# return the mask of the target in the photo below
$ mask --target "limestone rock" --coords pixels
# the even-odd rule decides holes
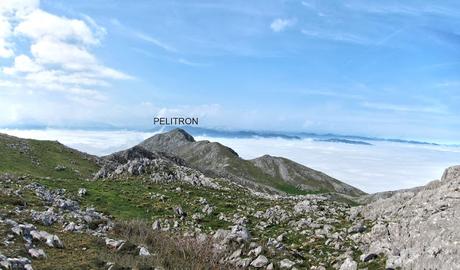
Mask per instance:
[[[145,247],[140,247],[139,252],[139,256],[150,256],[151,254],[147,248]]]
[[[259,255],[256,259],[252,261],[250,265],[256,268],[261,268],[265,266],[269,263],[268,259],[264,256],[263,255]]]
[[[280,269],[291,269],[295,264],[296,263],[288,259],[284,259],[280,261]]]
[[[357,262],[356,262],[351,258],[349,257],[345,259],[345,260],[340,267],[340,269],[338,270],[357,270],[357,266],[358,266]]]
[[[46,258],[46,255],[44,251],[43,250],[43,249],[30,248],[29,250],[28,248],[28,253],[34,258]]]

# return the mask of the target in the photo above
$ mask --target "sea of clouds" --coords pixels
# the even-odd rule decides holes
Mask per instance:
[[[242,158],[249,159],[266,154],[285,157],[309,167],[326,173],[336,178],[370,193],[382,191],[402,189],[423,185],[432,180],[440,178],[444,169],[450,166],[460,164],[460,147],[428,145],[422,145],[388,142],[372,142],[374,145],[360,145],[330,142],[320,142],[309,139],[295,140],[276,138],[222,138],[197,136],[196,140],[204,140],[217,141],[234,149]],[[92,154],[100,156],[128,148],[155,134],[141,131],[98,131],[76,130],[20,130],[4,129],[0,132],[20,137],[47,140],[56,140],[70,147]]]

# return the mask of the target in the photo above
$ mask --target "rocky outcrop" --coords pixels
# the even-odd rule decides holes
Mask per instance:
[[[182,160],[167,155],[163,153],[152,152],[137,146],[127,150],[115,153],[105,157],[105,164],[96,174],[94,178],[97,179],[107,178],[112,179],[132,177],[138,176],[146,178],[157,183],[165,182],[182,181],[197,186],[204,186],[218,189],[220,186],[214,181],[200,172],[191,168],[184,166]]]
[[[110,218],[92,208],[82,209],[77,201],[69,199],[65,196],[65,190],[61,189],[51,190],[44,186],[37,183],[33,183],[24,187],[24,189],[33,191],[40,199],[44,201],[48,208],[46,211],[40,211],[30,210],[30,213],[32,220],[47,226],[57,223],[62,224],[63,230],[71,232],[88,232],[94,235],[104,235],[113,225],[113,224]]]
[[[364,254],[361,259],[365,260],[371,255],[383,254],[387,256],[387,267],[407,269],[456,269],[460,264],[460,230],[458,226],[460,222],[460,166],[447,168],[441,180],[434,181],[423,187],[417,189],[398,192],[389,198],[379,200],[358,209],[352,214],[356,217],[357,212],[367,222],[373,224],[368,231],[362,234],[355,234],[353,238],[361,247]]]
[[[9,258],[5,256],[0,253],[0,268],[3,269],[8,269],[27,270],[33,270],[30,259],[23,257],[13,258]]]

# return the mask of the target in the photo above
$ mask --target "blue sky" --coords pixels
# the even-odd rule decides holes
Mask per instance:
[[[449,142],[457,142],[460,131],[460,3],[455,1],[336,1],[156,1],[6,0],[0,2],[0,126],[41,125],[68,127],[90,127],[151,128],[153,115],[178,116],[198,116],[203,126],[220,128],[328,132]]]

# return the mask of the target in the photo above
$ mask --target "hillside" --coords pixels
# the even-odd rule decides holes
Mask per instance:
[[[360,252],[345,240],[350,222],[346,219],[351,202],[342,199],[337,202],[334,196],[329,194],[317,195],[283,196],[258,193],[220,177],[216,178],[203,175],[200,171],[186,166],[187,162],[166,153],[149,151],[141,147],[135,147],[101,158],[92,157],[54,142],[21,139],[3,135],[0,145],[3,152],[0,179],[0,239],[4,244],[0,246],[0,269],[38,269],[42,270],[69,269],[251,269],[339,268],[346,261],[345,251],[357,261]],[[359,264],[364,267],[382,266],[383,258]],[[238,157],[231,149],[212,144],[228,156]],[[245,162],[258,169],[250,160]],[[86,179],[94,173],[95,179]],[[66,169],[55,169],[59,165]],[[189,136],[187,141],[194,141]]]
[[[458,214],[459,204],[460,166],[447,169],[441,180],[417,188],[361,197],[373,203],[357,206],[333,193],[298,195],[279,195],[256,192],[225,178],[205,175],[199,170],[187,166],[188,161],[164,152],[153,152],[138,146],[101,158],[89,156],[55,142],[29,140],[1,135],[0,146],[3,152],[0,179],[0,269],[112,269],[314,269],[367,270],[390,269],[454,269],[458,262],[460,235],[456,225],[460,222]],[[292,186],[301,184],[337,189],[335,181],[322,173],[308,169],[284,158],[264,156],[256,159],[244,161],[273,178],[281,178]],[[222,152],[214,152],[215,157],[235,161],[239,156],[230,149],[215,143],[195,142],[193,138],[180,131],[161,138],[165,148],[179,138],[178,146],[194,148],[188,144],[212,145]],[[316,182],[306,182],[304,177],[314,177]],[[57,163],[66,169],[56,169]],[[94,180],[86,179],[94,174]]]
[[[0,173],[5,172],[22,175],[27,174],[38,176],[65,178],[89,178],[99,169],[98,158],[67,147],[55,141],[44,141],[18,138],[4,134],[0,134]]]
[[[311,169],[285,158],[266,155],[249,161],[261,170],[274,178],[278,178],[303,190],[326,191],[334,191],[339,193],[357,196],[364,194],[355,188],[325,174],[321,172]]]
[[[140,146],[150,151],[159,152],[165,152],[183,159],[188,165],[199,170],[209,176],[227,178],[243,185],[267,191],[280,191],[292,194],[299,194],[311,192],[335,192],[353,196],[362,195],[363,192],[338,180],[319,172],[287,159],[278,158],[274,158],[266,156],[252,160],[245,160],[239,157],[235,151],[217,142],[201,141],[195,141],[193,137],[185,131],[181,129],[176,129],[165,133],[156,135],[143,141]]]

